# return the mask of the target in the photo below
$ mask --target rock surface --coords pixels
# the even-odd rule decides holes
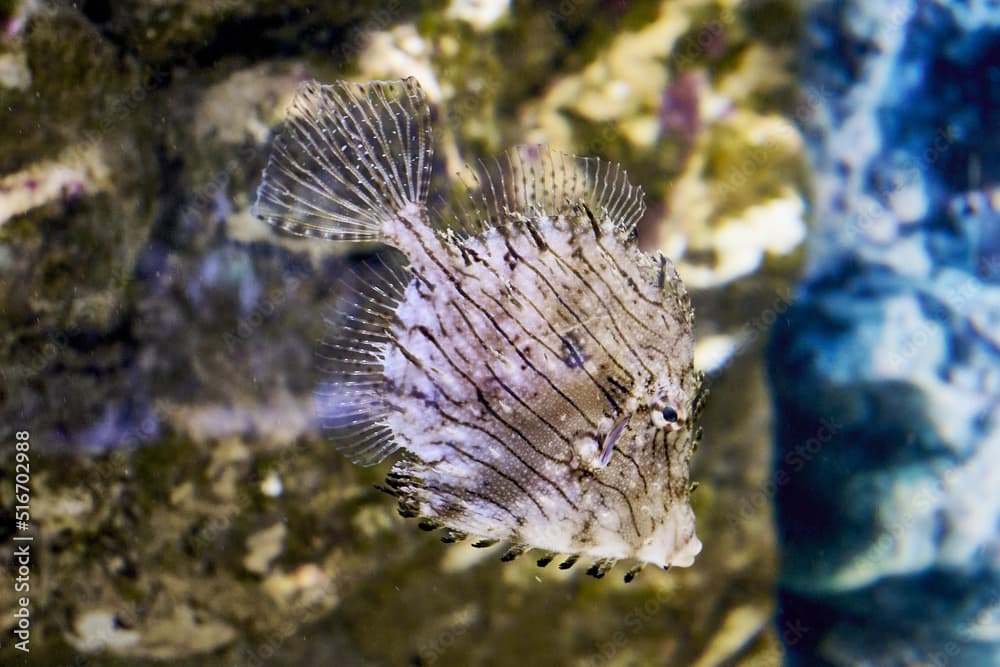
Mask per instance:
[[[776,397],[777,449],[774,474],[782,558],[780,626],[800,629],[784,639],[796,665],[996,665],[1000,660],[1000,360],[997,344],[1000,319],[1000,130],[996,113],[1000,99],[1000,10],[994,2],[816,2],[806,20],[804,88],[814,91],[815,109],[805,123],[816,173],[816,217],[821,226],[811,245],[807,276],[774,329],[769,364]]]
[[[395,1],[360,10],[355,3],[193,1],[47,3],[26,0],[1,4],[0,67],[0,308],[0,443],[24,428],[32,433],[33,664],[385,664],[581,664],[771,664],[778,658],[778,635],[769,627],[776,567],[767,482],[770,415],[760,353],[767,325],[785,309],[804,234],[801,139],[792,121],[794,81],[787,69],[797,36],[795,3],[700,0],[625,3],[553,2],[524,6],[501,2],[453,2],[433,10]],[[417,74],[432,100],[437,132],[436,187],[445,191],[466,162],[523,141],[551,141],[564,150],[622,161],[649,194],[642,238],[677,258],[695,293],[703,365],[714,370],[703,445],[695,460],[695,507],[706,548],[693,569],[667,573],[648,571],[626,587],[618,569],[602,580],[536,568],[529,558],[503,566],[494,552],[442,545],[396,515],[393,501],[372,489],[387,470],[353,468],[316,431],[310,397],[318,379],[313,348],[325,331],[323,316],[343,298],[345,267],[358,259],[337,246],[278,236],[248,213],[272,137],[298,80],[389,78]],[[12,456],[6,444],[0,450],[0,564],[11,566]],[[7,640],[17,602],[9,585],[0,587],[0,664],[19,664]]]

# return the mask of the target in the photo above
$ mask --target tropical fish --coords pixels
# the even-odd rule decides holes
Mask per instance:
[[[325,352],[338,368],[315,395],[319,415],[354,462],[368,466],[394,456],[384,489],[397,498],[401,515],[417,518],[424,529],[443,528],[445,542],[471,538],[475,547],[504,542],[503,561],[540,549],[540,567],[561,556],[563,569],[584,558],[592,563],[587,573],[600,578],[619,560],[637,561],[625,576],[629,582],[644,564],[690,566],[701,548],[690,503],[689,460],[701,434],[696,425],[704,396],[702,374],[693,367],[693,313],[689,297],[669,258],[639,250],[634,227],[644,211],[643,195],[619,165],[595,158],[579,158],[541,146],[521,146],[479,165],[461,205],[446,213],[428,205],[433,148],[429,106],[416,80],[300,85],[274,145],[257,194],[256,215],[280,228],[307,237],[388,244],[406,256],[404,267],[373,279]]]

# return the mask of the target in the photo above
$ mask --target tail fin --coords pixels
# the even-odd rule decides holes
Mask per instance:
[[[360,84],[341,82],[326,85],[308,81],[300,86],[287,113],[284,130],[276,140],[258,191],[255,215],[294,234],[337,240],[380,240],[383,224],[397,215],[409,203],[424,204],[427,197],[433,148],[428,106],[419,84],[412,77],[397,81],[379,81]]]

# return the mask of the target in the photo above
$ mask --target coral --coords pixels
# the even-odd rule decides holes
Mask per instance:
[[[108,167],[99,149],[95,146],[72,146],[65,155],[54,160],[35,164],[20,172],[4,176],[0,181],[0,226],[12,218],[38,207],[54,202],[67,203],[75,199],[108,190],[110,186]]]
[[[698,2],[663,2],[655,18],[637,30],[623,32],[581,70],[552,84],[541,99],[523,106],[521,117],[529,139],[570,147],[584,154],[596,152],[639,165],[635,179],[645,184],[650,163],[656,165],[658,180],[652,180],[651,199],[662,201],[662,218],[647,222],[650,239],[678,262],[681,275],[692,287],[713,288],[756,273],[767,256],[792,257],[805,236],[802,145],[797,128],[776,112],[789,111],[768,101],[790,95],[793,85],[787,68],[790,52],[785,42],[751,42],[749,32],[752,15],[740,16],[732,5],[714,9]],[[775,217],[761,226],[761,206]],[[785,17],[785,25],[793,25],[794,17]]]
[[[1000,377],[995,332],[1000,310],[996,231],[1000,216],[996,194],[1000,165],[994,112],[1000,93],[995,77],[1000,10],[987,4],[936,0],[927,3],[819,2],[810,8],[805,81],[815,92],[811,113],[802,118],[816,169],[816,216],[821,228],[810,245],[808,274],[774,330],[769,363],[777,404],[776,496],[783,561],[781,619],[799,621],[810,630],[787,644],[793,665],[996,664],[1000,656],[997,619],[1000,612],[1000,503],[995,491],[1000,474],[1000,425],[996,422]],[[834,56],[833,51],[855,53],[854,62]]]

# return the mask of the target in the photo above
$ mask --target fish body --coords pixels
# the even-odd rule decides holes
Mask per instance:
[[[621,167],[593,158],[578,158],[537,146],[521,146],[480,167],[464,205],[451,215],[433,215],[426,203],[433,149],[427,104],[414,79],[390,82],[306,84],[298,91],[258,192],[257,215],[291,232],[320,238],[381,241],[402,251],[408,265],[362,291],[356,310],[326,353],[338,367],[317,394],[318,409],[355,463],[370,464],[395,456],[386,488],[399,499],[400,512],[428,528],[445,527],[447,542],[473,536],[478,547],[505,541],[507,561],[531,549],[543,550],[540,566],[563,554],[565,567],[584,557],[593,560],[588,573],[600,577],[619,559],[664,566],[690,566],[700,549],[690,502],[689,460],[700,435],[696,423],[703,399],[702,376],[693,367],[693,314],[688,295],[668,258],[639,250],[633,228],[644,210],[641,190],[630,185]]]

